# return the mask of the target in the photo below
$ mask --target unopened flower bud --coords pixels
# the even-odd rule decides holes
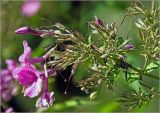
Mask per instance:
[[[126,49],[133,49],[134,47],[134,45],[130,44],[128,44],[123,47]]]
[[[96,25],[103,26],[104,25],[103,21],[99,18],[95,16],[95,21]]]
[[[28,27],[22,27],[18,29],[14,32],[17,34],[28,34],[37,35],[41,35],[43,33],[39,31]]]

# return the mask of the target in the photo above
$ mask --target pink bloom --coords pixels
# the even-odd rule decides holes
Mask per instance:
[[[46,58],[47,60],[48,55],[44,55],[43,57],[37,58],[32,58],[31,60],[30,56],[31,58],[31,49],[28,45],[27,41],[24,40],[23,43],[24,49],[24,53],[19,57],[19,61],[23,64],[30,64],[43,62]]]
[[[21,85],[25,86],[26,87],[36,81],[37,81],[38,77],[40,77],[40,72],[36,70],[36,68],[32,65],[25,65],[27,66],[23,65],[25,66],[21,66],[17,68],[13,71],[13,77],[17,79]]]
[[[25,0],[21,8],[21,11],[24,16],[26,16],[30,17],[34,15],[39,11],[41,4],[40,5],[40,0]]]
[[[14,60],[8,59],[7,61],[6,59],[7,69],[11,72],[12,72],[16,66],[16,62]]]
[[[44,89],[43,95],[40,97],[38,99],[36,103],[36,107],[48,107],[52,105],[55,100],[55,98],[53,96],[54,92],[48,92],[48,78],[45,78]]]
[[[42,96],[38,98],[37,102],[36,103],[36,107],[48,107],[52,105],[55,100],[55,98],[53,96],[54,92],[44,92]]]
[[[27,41],[23,41],[24,51],[24,52],[19,58],[19,60],[22,64],[22,66],[18,67],[15,69],[14,69],[13,73],[13,77],[17,79],[19,82],[19,84],[23,85],[24,92],[24,96],[28,96],[32,98],[38,95],[41,91],[43,79],[41,76],[41,73],[31,64],[36,63],[43,62],[47,57],[45,54],[44,57],[32,59],[30,58],[31,54],[31,49],[28,45]]]
[[[17,63],[13,60],[10,60],[10,59],[6,61],[7,67],[9,69],[3,69],[1,72],[0,78],[1,76],[0,85],[0,93],[1,91],[0,95],[3,102],[4,101],[6,102],[10,100],[12,96],[16,94],[17,90],[16,84],[14,83],[12,75],[13,69],[15,68],[16,64]]]
[[[9,71],[7,70],[2,70],[1,74],[1,78],[0,85],[1,83],[0,88],[1,93],[0,94],[2,101],[6,102],[10,100],[12,96],[12,92],[14,88],[13,86],[15,86],[13,82],[12,76],[11,76]]]
[[[13,109],[14,108],[10,107],[6,109],[4,113],[13,113]]]
[[[42,85],[42,81],[43,81],[40,76],[40,72],[32,65],[24,65],[22,66],[21,66],[17,68],[13,71],[13,77],[17,79],[19,82],[19,84],[23,85],[23,88],[24,96],[27,96],[32,98],[38,95],[41,91]]]
[[[39,58],[31,58],[31,49],[28,45],[27,41],[23,41],[24,52],[23,53],[19,58],[19,62],[20,61],[22,65],[13,70],[13,77],[19,81],[19,85],[20,83],[23,87],[24,96],[28,96],[28,97],[32,98],[39,95],[41,92],[43,84],[44,84],[44,90],[43,94],[37,101],[36,107],[37,106],[44,106],[48,107],[48,106],[52,105],[53,101],[54,101],[53,92],[48,92],[48,75],[52,75],[56,72],[56,68],[52,69],[50,69],[45,73],[41,73],[35,68],[33,64],[35,63],[39,63],[44,61],[44,60],[48,58],[48,54],[45,55]]]

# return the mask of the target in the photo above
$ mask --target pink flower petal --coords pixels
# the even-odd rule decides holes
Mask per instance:
[[[38,96],[41,91],[42,86],[42,82],[43,80],[39,78],[38,78],[36,82],[35,82],[30,86],[24,89],[24,96],[28,96],[28,97],[32,98],[36,96]]]
[[[14,60],[8,59],[7,61],[6,59],[7,69],[11,72],[12,72],[16,66],[16,62]]]
[[[18,74],[21,68],[22,67],[18,67],[14,69],[12,74],[14,79],[15,77],[17,79],[19,75]]]
[[[25,40],[23,40],[23,44],[24,50],[28,47],[29,47],[28,42]]]
[[[13,108],[10,107],[6,109],[4,113],[13,113]]]
[[[7,70],[9,69],[4,69],[2,70],[1,71],[1,77],[4,76],[6,76],[10,74],[11,73]]]
[[[21,9],[22,14],[25,16],[31,17],[32,16],[36,14],[40,8],[41,4],[40,5],[40,0],[25,0],[25,1],[22,6]]]
[[[38,79],[36,78],[40,76],[39,70],[38,72],[35,67],[32,65],[24,65],[26,66],[22,66],[17,68],[13,71],[13,77],[17,79],[21,85],[22,83],[23,86],[27,86],[31,84]]]
[[[53,97],[54,92],[44,92],[44,93],[41,97],[40,96],[36,102],[36,107],[48,107],[52,105],[55,100],[54,95]]]
[[[27,70],[23,70],[19,72],[19,76],[20,75],[18,79],[20,83],[21,84],[25,86],[26,86],[33,83],[37,78],[35,73],[31,71]]]
[[[12,74],[14,78],[16,78],[17,79],[19,77],[19,72],[23,70],[28,70],[34,72],[36,69],[33,65],[23,65],[14,69],[13,73]],[[38,76],[36,75],[38,77],[39,75]],[[37,73],[36,73],[37,74]]]
[[[25,40],[23,41],[24,53],[19,57],[19,61],[22,63],[26,63],[29,58],[30,58],[31,54],[31,49],[28,45],[27,41]]]
[[[7,69],[3,69],[5,70],[2,70],[0,74],[2,75],[0,75],[1,77],[1,81],[0,82],[8,83],[8,82],[12,81],[13,77],[11,75],[10,71]],[[2,85],[4,85],[3,83]]]
[[[18,29],[14,32],[17,34],[27,34],[28,33],[28,29],[30,28],[27,27],[22,27]]]
[[[6,69],[2,70],[0,74],[1,78],[0,83],[0,93],[1,91],[0,95],[1,99],[5,102],[9,101],[14,94],[11,92],[15,89],[13,88],[17,88],[16,87],[14,83],[13,76],[12,78],[11,71],[9,69]]]
[[[22,63],[26,63],[29,58],[30,58],[31,54],[31,49],[32,48],[28,47],[24,50],[24,53],[19,57],[19,61]]]
[[[45,60],[44,57],[41,57],[37,58],[33,58],[28,60],[27,62],[31,64],[43,62]]]

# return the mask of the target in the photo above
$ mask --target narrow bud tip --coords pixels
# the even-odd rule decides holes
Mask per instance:
[[[14,32],[17,34],[24,34],[28,33],[28,27],[22,27],[18,29]]]
[[[104,24],[102,20],[96,16],[95,17],[95,23],[100,26],[103,26]]]
[[[133,49],[134,47],[134,45],[130,44],[128,44],[123,47],[126,49]]]

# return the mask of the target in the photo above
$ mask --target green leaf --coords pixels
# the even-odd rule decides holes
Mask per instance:
[[[159,68],[159,64],[151,63],[146,67],[146,69],[148,73],[153,71],[158,68]]]

